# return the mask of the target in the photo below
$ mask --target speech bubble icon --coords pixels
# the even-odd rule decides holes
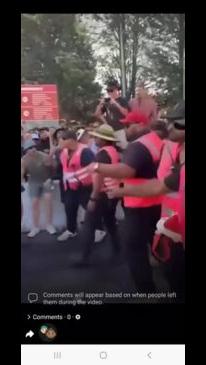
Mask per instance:
[[[29,303],[33,303],[38,301],[38,294],[36,293],[29,293],[28,295],[28,299]]]

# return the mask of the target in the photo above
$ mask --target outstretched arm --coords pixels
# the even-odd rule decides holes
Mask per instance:
[[[96,170],[95,171],[96,163],[91,163],[87,168],[87,172],[93,174],[91,173],[97,172],[107,177],[117,178],[131,178],[135,176],[135,169],[123,163],[111,164],[98,163],[98,169]]]
[[[143,197],[154,196],[163,195],[168,193],[172,191],[164,184],[164,182],[157,179],[152,179],[146,183],[139,185],[129,185],[127,184],[122,187],[119,188],[107,189],[107,193],[109,198],[121,197],[128,196]]]

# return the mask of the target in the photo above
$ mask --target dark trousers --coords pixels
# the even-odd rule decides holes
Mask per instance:
[[[116,252],[119,251],[119,241],[117,232],[116,219],[115,217],[116,207],[118,200],[116,199],[108,199],[105,194],[101,194],[96,204],[95,210],[92,212],[87,211],[86,214],[85,219],[80,235],[81,243],[83,247],[83,255],[86,259],[91,253],[94,242],[95,236],[95,230],[98,228],[102,221],[111,237],[113,247]]]
[[[64,192],[64,201],[65,209],[67,224],[67,230],[68,230],[73,233],[76,232],[77,226],[77,219],[78,209],[79,205],[83,205],[82,206],[85,210],[92,190],[91,186],[87,187],[81,187],[77,190],[72,190],[68,189],[68,190]]]
[[[66,216],[67,226],[67,230],[68,230],[73,233],[76,232],[77,224],[77,216],[79,204],[79,192],[78,190],[76,191],[68,189],[64,194],[64,203]]]
[[[135,283],[136,289],[140,292],[153,292],[155,289],[152,276],[152,269],[149,262],[148,248],[148,244],[151,244],[153,239],[154,233],[156,229],[156,222],[160,219],[161,209],[161,205],[145,208],[125,208],[125,219],[123,223],[122,241],[129,267],[131,273]]]

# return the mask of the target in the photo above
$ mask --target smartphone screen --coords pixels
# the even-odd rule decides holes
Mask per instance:
[[[184,111],[178,109],[178,119],[172,88],[172,77],[164,67],[161,50],[169,36],[174,47],[174,57],[178,57],[177,38],[176,33],[162,35],[159,45],[155,42],[155,34],[169,24],[180,22],[184,34],[184,14],[128,14],[29,14],[23,13],[21,25],[22,40],[21,133],[21,317],[22,322],[21,341],[21,351],[22,365],[45,364],[79,365],[83,362],[87,364],[149,364],[160,365],[185,364],[184,314],[185,300],[185,252],[184,241],[180,227],[180,214],[176,204],[182,193],[182,153],[184,146]],[[172,143],[167,130],[167,119],[160,119],[158,126],[152,118],[157,104],[161,106],[161,96],[164,97],[164,114],[174,108],[172,117],[181,127],[172,126]],[[128,75],[137,67],[139,56],[154,75],[154,68],[157,75],[154,82],[149,83],[151,77],[142,70],[130,81],[134,90],[130,92]],[[160,184],[160,194],[142,196],[133,190],[153,180]],[[98,114],[98,99],[106,90],[111,104],[109,113]],[[120,61],[132,69],[126,74],[115,60],[116,50],[121,54]],[[109,71],[122,77],[118,80],[105,78]],[[167,62],[173,67],[169,45],[166,51]],[[154,46],[160,67],[152,63]],[[157,176],[162,161],[164,170],[162,180]],[[136,87],[138,77],[142,80],[148,78],[147,82]],[[131,59],[130,47],[138,54]],[[137,45],[137,38],[142,40],[143,48]],[[161,181],[165,182],[167,190],[162,189]],[[123,35],[131,31],[131,38]],[[165,83],[160,82],[165,72]],[[166,144],[171,148],[169,154],[166,149]],[[138,28],[141,34],[135,36]],[[85,133],[78,134],[79,129]]]

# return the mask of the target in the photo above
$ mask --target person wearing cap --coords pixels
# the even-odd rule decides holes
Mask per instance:
[[[31,139],[25,141],[24,146],[24,156],[22,159],[22,176],[26,173],[28,177],[29,194],[32,200],[32,209],[33,227],[27,237],[33,238],[41,231],[39,226],[40,222],[40,201],[41,197],[44,197],[46,209],[46,219],[47,223],[46,228],[47,232],[51,234],[55,234],[56,230],[52,224],[53,211],[52,210],[52,192],[51,186],[49,183],[51,177],[52,169],[52,161],[50,157],[46,154],[42,152],[37,151],[35,142]]]
[[[82,128],[81,128],[77,130],[76,135],[77,133],[77,138],[78,142],[86,145],[91,149],[94,154],[96,154],[97,151],[96,148],[93,148],[93,144],[91,144],[91,137],[86,129]]]
[[[148,129],[148,119],[144,114],[131,112],[121,121],[126,128],[126,134],[129,144],[123,155],[122,162],[110,165],[99,163],[93,163],[88,167],[87,171],[92,173],[97,172],[105,176],[111,177],[124,180],[124,184],[131,184],[135,186],[139,185],[157,177],[157,169],[161,154],[163,144],[162,135],[162,131],[159,131],[157,125],[152,126],[153,130]],[[129,196],[124,196],[124,207],[125,219],[123,223],[124,232],[122,236],[122,243],[126,249],[128,265],[136,286],[137,290],[144,292],[153,292],[155,289],[152,274],[152,269],[149,262],[148,251],[148,244],[152,242],[156,224],[160,217],[162,196],[142,198],[140,199]]]
[[[81,128],[77,130],[76,135],[77,133],[77,138],[78,142],[82,143],[86,145],[88,144],[89,140],[89,135],[86,129],[82,128]]]
[[[50,149],[50,143],[49,132],[49,128],[45,127],[43,127],[39,129],[39,140],[37,144],[37,150],[45,153],[49,153]]]
[[[122,124],[121,124],[120,120],[128,114],[129,108],[127,100],[120,95],[121,88],[117,81],[113,80],[107,84],[107,89],[108,97],[101,99],[99,104],[96,109],[95,116],[100,119],[104,123],[108,124],[115,130],[115,136],[118,140],[117,144],[123,151],[127,146],[127,142],[124,129]]]
[[[65,130],[62,134],[59,145],[61,150],[60,159],[62,167],[63,175],[64,197],[64,202],[66,217],[67,225],[66,229],[58,238],[59,242],[65,241],[69,238],[74,238],[77,234],[77,216],[79,204],[86,208],[92,188],[92,180],[90,176],[84,176],[81,180],[74,177],[74,173],[79,170],[90,164],[94,159],[94,155],[90,149],[85,145],[79,142],[78,143],[76,132],[69,130]]]
[[[99,148],[98,147],[95,142],[95,140],[92,136],[86,129],[82,128],[81,127],[78,131],[77,129],[77,141],[88,146],[94,154],[95,156],[97,153]],[[103,224],[101,220],[100,219],[99,223],[96,228],[95,235],[95,243],[101,242],[104,238],[106,234],[106,233],[103,228]],[[85,213],[86,212],[82,212],[82,220],[84,220],[83,216]]]
[[[33,141],[34,141],[37,146],[39,141],[39,136],[38,132],[35,132],[31,134],[33,135],[31,136]]]
[[[158,119],[157,106],[157,105],[154,99],[149,95],[144,83],[145,82],[140,82],[137,86],[135,91],[136,95],[135,98],[131,99],[129,103],[129,104],[131,111],[136,112],[140,112],[146,115],[148,119],[148,124],[152,123]]]
[[[78,142],[82,143],[86,145],[91,149],[95,156],[97,154],[98,150],[98,148],[95,142],[93,137],[89,134],[89,130],[88,130],[81,128],[77,130],[77,136]]]
[[[118,199],[109,200],[105,192],[104,193],[105,186],[110,186],[117,183],[111,179],[103,179],[101,175],[97,173],[93,173],[93,187],[87,207],[87,210],[84,223],[81,231],[80,240],[83,247],[83,254],[80,261],[77,264],[83,265],[88,262],[91,254],[95,237],[95,231],[102,220],[108,232],[111,237],[111,241],[113,246],[113,250],[116,255],[120,250],[119,238],[118,240],[117,231],[116,220],[115,216]],[[89,133],[93,137],[95,138],[95,142],[99,149],[95,157],[95,160],[102,163],[111,165],[119,162],[120,158],[114,143],[117,142],[113,128],[110,126],[105,124],[102,125],[94,131]]]
[[[177,300],[184,300],[185,272],[185,257],[184,253],[185,245],[185,101],[180,101],[172,111],[166,115],[170,123],[169,126],[169,134],[168,138],[172,141],[178,143],[178,147],[176,157],[174,160],[170,174],[165,177],[164,180],[157,179],[153,179],[143,184],[137,186],[127,185],[121,188],[113,188],[108,190],[108,194],[109,198],[120,197],[127,195],[139,197],[157,196],[174,192],[178,193],[179,198],[178,201],[177,212],[179,225],[178,230],[179,239],[176,239],[177,234],[167,230],[167,220],[164,219],[163,228],[161,224],[162,220],[158,223],[157,227],[162,227],[160,232],[172,239],[174,245],[170,245],[169,260],[165,266],[165,272],[171,288],[173,290],[177,293]],[[156,250],[158,249],[158,245],[154,240]],[[177,215],[173,215],[175,221]],[[168,226],[170,221],[172,222],[170,218],[168,220]],[[161,158],[165,158],[163,154]]]

